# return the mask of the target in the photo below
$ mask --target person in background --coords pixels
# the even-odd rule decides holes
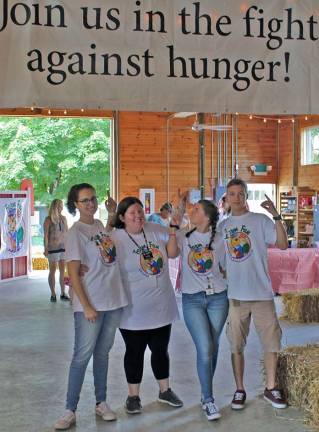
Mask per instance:
[[[62,215],[63,203],[60,199],[54,199],[51,203],[49,210],[49,213],[44,222],[44,254],[47,258],[49,263],[49,270],[48,281],[51,293],[50,302],[56,302],[55,277],[57,266],[59,267],[59,279],[61,291],[60,298],[63,301],[69,301],[69,297],[65,293],[64,273],[65,269],[65,253],[64,236],[68,229],[66,218]]]
[[[225,264],[225,253],[222,236],[215,233],[219,215],[217,207],[211,201],[204,199],[194,205],[190,212],[190,219],[193,229],[185,233],[179,230],[179,221],[172,216],[176,234],[171,236],[173,242],[175,239],[175,246],[181,254],[181,280],[182,302],[184,320],[194,342],[197,354],[197,371],[201,388],[201,405],[206,414],[208,420],[215,420],[221,417],[213,395],[213,379],[217,362],[220,336],[226,320],[228,312],[227,286],[224,273],[222,269]]]
[[[170,219],[173,209],[172,204],[168,202],[165,202],[161,207],[159,213],[154,213],[148,217],[148,222],[151,222],[159,224],[166,227],[169,225]]]
[[[93,218],[98,206],[95,189],[88,183],[71,186],[68,196],[67,206],[70,213],[74,216],[78,209],[80,216],[79,220],[74,224],[68,232],[66,238],[66,259],[73,290],[73,302],[75,334],[74,350],[69,372],[68,385],[66,401],[66,410],[63,416],[57,420],[54,426],[55,430],[66,430],[76,423],[76,411],[87,366],[91,357],[93,356],[93,372],[96,402],[95,411],[96,415],[107,421],[116,420],[116,414],[106,402],[106,388],[109,353],[113,345],[116,330],[119,325],[123,309],[128,303],[127,295],[123,286],[120,275],[115,244],[107,229],[103,227],[102,221]],[[80,267],[85,266],[85,271],[82,278]]]
[[[229,204],[226,199],[226,193],[224,193],[220,199],[218,203],[219,218],[218,223],[222,222],[225,219],[230,215],[231,211]]]
[[[184,404],[171,389],[169,383],[169,360],[168,349],[172,324],[178,317],[178,311],[175,296],[169,275],[168,266],[168,257],[176,257],[171,253],[169,229],[153,223],[146,222],[142,202],[136,197],[126,197],[118,205],[113,224],[115,228],[113,235],[117,245],[118,257],[123,284],[129,294],[129,304],[123,313],[120,325],[120,329],[126,348],[124,359],[124,367],[128,385],[128,396],[125,403],[126,412],[130,414],[141,413],[142,407],[140,396],[140,389],[143,373],[144,355],[147,345],[151,352],[151,364],[153,372],[159,386],[158,402],[167,404],[177,408]],[[117,205],[114,201],[114,211]]]
[[[234,178],[227,185],[227,201],[231,208],[231,215],[220,224],[218,229],[223,237],[226,254],[226,265],[229,303],[229,315],[226,332],[231,345],[233,372],[237,388],[230,406],[235,410],[241,410],[245,407],[246,394],[243,381],[244,371],[244,350],[249,332],[250,323],[252,318],[264,352],[264,363],[266,374],[266,387],[264,391],[264,398],[276,408],[285,408],[287,403],[282,394],[281,390],[276,387],[277,354],[281,348],[281,330],[275,310],[274,297],[268,270],[267,255],[267,246],[274,245],[283,250],[288,247],[287,235],[279,214],[269,197],[260,205],[269,212],[274,222],[265,214],[250,212],[247,208],[247,202],[248,192],[246,183],[242,179]]]

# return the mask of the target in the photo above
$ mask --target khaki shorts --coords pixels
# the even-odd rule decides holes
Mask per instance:
[[[282,333],[276,313],[274,301],[272,300],[260,301],[241,301],[230,299],[229,302],[229,315],[226,329],[226,333],[230,343],[232,353],[243,353],[249,331],[250,323],[252,317],[258,335],[262,345],[264,352],[279,352],[281,348],[281,339]]]

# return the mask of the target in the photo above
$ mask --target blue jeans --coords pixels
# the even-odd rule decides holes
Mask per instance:
[[[197,354],[197,370],[200,383],[203,401],[206,402],[213,400],[213,378],[216,367],[218,354],[220,336],[228,314],[228,304],[227,291],[210,295],[206,295],[205,291],[192,294],[187,294],[183,293],[182,300],[183,312],[185,323],[190,333],[196,348]]]
[[[107,311],[99,311],[97,320],[93,323],[89,322],[84,316],[83,312],[74,312],[75,334],[74,352],[69,371],[68,388],[67,392],[66,409],[74,411],[76,410],[87,366],[93,353],[93,371],[96,401],[101,402],[106,400],[106,386],[108,367],[108,354],[113,345],[115,336],[116,329],[119,325],[123,308]]]

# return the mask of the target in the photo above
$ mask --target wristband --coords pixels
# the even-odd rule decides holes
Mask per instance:
[[[282,218],[280,214],[277,216],[273,216],[273,220],[277,221],[282,220]]]
[[[176,233],[169,233],[169,237],[170,236],[176,237]]]
[[[178,230],[180,229],[179,225],[173,224],[170,223],[169,226],[170,228],[174,228]]]

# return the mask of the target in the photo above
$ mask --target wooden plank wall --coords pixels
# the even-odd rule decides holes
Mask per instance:
[[[271,183],[276,184],[278,175],[277,168],[277,122],[268,120],[265,124],[262,118],[253,118],[250,120],[248,116],[239,116],[238,123],[238,143],[239,165],[239,177],[248,182],[253,183]],[[272,170],[265,176],[259,176],[253,175],[250,169],[250,166],[256,164],[265,164],[272,167]]]
[[[183,119],[169,118],[169,114],[163,113],[131,112],[119,112],[119,198],[129,195],[138,196],[139,188],[156,188],[156,208],[168,200],[176,202],[178,189],[184,190],[198,187],[199,161],[198,134],[190,129],[196,117]],[[249,182],[258,183],[277,183],[277,123],[273,121],[264,122],[259,118],[250,120],[248,116],[238,116],[238,138],[239,176]],[[217,180],[217,147],[218,132],[205,131],[205,181],[206,195],[211,196],[212,179]],[[253,176],[249,167],[255,163],[264,163],[273,167],[272,171],[266,176]],[[231,135],[228,131],[227,169],[228,175],[231,176]],[[210,115],[206,115],[205,124],[217,123]],[[225,174],[224,163],[224,154],[222,150],[221,159],[221,174]],[[230,114],[226,122],[231,123]],[[225,135],[221,132],[222,141]]]
[[[293,128],[291,122],[285,122],[280,124],[279,131],[279,169],[278,184],[280,187],[280,191],[290,190],[293,182]]]

